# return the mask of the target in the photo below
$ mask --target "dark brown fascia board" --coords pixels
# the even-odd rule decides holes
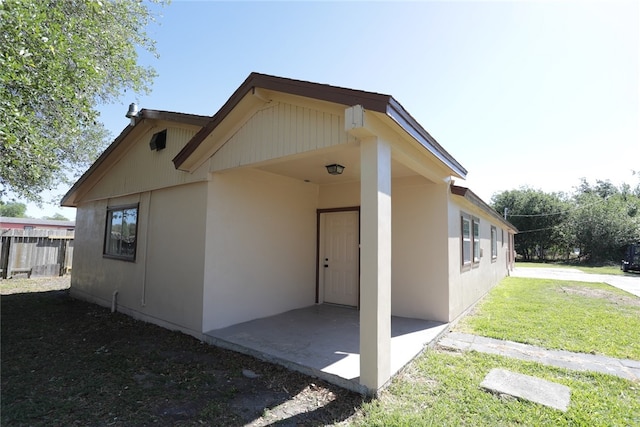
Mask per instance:
[[[158,110],[142,109],[135,119],[135,124],[127,126],[114,140],[88,169],[82,175],[63,197],[60,204],[62,206],[74,207],[70,204],[65,204],[71,196],[106,159],[119,147],[134,128],[145,119],[157,120],[175,122],[198,126],[203,126],[207,124],[210,118],[209,116],[196,115],[190,114]]]
[[[197,115],[185,113],[155,110],[142,109],[139,114],[140,119],[152,119],[162,121],[167,121],[202,127],[206,125],[210,120],[210,116]]]
[[[487,213],[493,217],[498,220],[509,228],[513,229],[515,233],[518,233],[518,229],[511,223],[505,219],[497,212],[490,206],[486,203],[478,196],[469,189],[461,186],[457,186],[452,184],[450,187],[451,193],[464,198],[473,204],[477,206]]]
[[[172,160],[177,170],[196,150],[206,138],[226,117],[244,97],[251,91],[258,88],[296,95],[347,105],[354,105],[359,104],[370,110],[385,113],[388,101],[391,97],[387,95],[360,91],[322,84],[267,75],[253,72],[247,78],[234,92],[224,105],[210,119],[209,123],[198,132]]]
[[[386,114],[397,123],[402,128],[428,150],[451,169],[455,171],[461,178],[465,178],[468,172],[463,166],[440,145],[394,98],[390,98]]]
[[[199,131],[185,146],[173,160],[174,166],[178,169],[195,151],[211,132],[216,128],[241,100],[245,95],[255,88],[270,90],[349,106],[361,105],[367,110],[385,114],[393,120],[439,159],[463,178],[466,177],[467,171],[432,137],[418,123],[395,99],[389,95],[363,91],[317,83],[267,75],[253,72],[247,78],[215,115],[211,117],[210,122]]]

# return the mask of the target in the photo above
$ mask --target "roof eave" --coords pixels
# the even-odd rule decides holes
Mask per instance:
[[[209,121],[183,148],[174,158],[173,162],[176,169],[182,169],[184,164],[191,155],[195,153],[197,149],[244,97],[248,93],[257,88],[272,91],[307,97],[348,106],[359,104],[366,109],[382,113],[387,112],[387,105],[391,97],[387,95],[350,89],[318,83],[304,81],[267,75],[253,72],[247,78],[234,92],[224,105],[211,117]]]
[[[457,177],[465,179],[468,171],[454,158],[408,113],[395,99],[391,98],[387,108],[386,114],[400,126],[410,135],[439,160],[452,170]]]
[[[291,94],[339,104],[347,106],[360,105],[366,110],[385,114],[452,171],[452,175],[461,178],[466,178],[467,170],[436,141],[394,98],[389,95],[363,91],[311,82],[267,75],[253,72],[249,75],[220,109],[210,120],[183,148],[174,158],[173,162],[176,169],[189,170],[189,164],[185,165],[190,157],[196,153],[197,149],[216,128],[231,112],[247,93],[258,88],[266,90]]]
[[[452,184],[450,188],[451,193],[457,196],[463,197],[471,203],[477,206],[490,215],[494,218],[498,220],[516,233],[518,233],[518,229],[511,223],[502,217],[498,212],[485,202],[478,196],[469,189],[461,186],[457,186]]]
[[[67,207],[76,207],[77,203],[72,197],[83,184],[105,161],[123,142],[127,137],[144,119],[169,121],[182,123],[195,126],[204,126],[209,120],[208,116],[190,114],[158,110],[141,109],[134,121],[134,124],[127,125],[123,130],[103,152],[98,158],[81,176],[62,198],[60,205]]]

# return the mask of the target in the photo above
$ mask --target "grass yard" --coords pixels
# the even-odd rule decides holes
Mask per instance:
[[[98,425],[135,426],[140,425],[297,426],[640,426],[640,384],[605,374],[579,372],[474,352],[456,352],[432,347],[408,366],[377,399],[372,400],[322,382],[252,358],[203,344],[191,337],[138,321],[101,307],[68,298],[63,282],[54,280],[51,286],[58,291],[47,292],[44,281],[0,281],[2,293],[1,328],[1,425]],[[570,346],[587,351],[640,360],[637,339],[640,299],[608,286],[589,283],[507,278],[458,327],[468,332],[525,342],[556,343],[561,349]],[[564,384],[571,388],[571,404],[565,413],[533,403],[487,393],[478,386],[489,371],[498,367]],[[259,378],[249,378],[242,370],[256,372]]]
[[[1,310],[1,426],[124,426],[157,425],[267,426],[277,422],[283,425],[330,425],[351,417],[364,401],[362,396],[323,382],[253,358],[204,344],[189,336],[135,320],[120,313],[113,314],[106,308],[71,299],[65,290],[44,292],[46,279],[13,279],[0,281],[2,291]],[[66,287],[56,278],[50,287],[57,289]],[[244,370],[251,370],[258,378],[245,375]]]
[[[457,326],[459,331],[495,338],[531,344],[548,348],[604,355],[613,357],[640,360],[640,298],[605,284],[507,277],[476,307],[473,314],[463,319]]]
[[[439,350],[430,350],[404,371],[378,399],[364,404],[361,412],[353,421],[354,425],[388,427],[443,426],[640,426],[640,385],[617,377],[572,371],[475,352],[458,353]],[[504,396],[497,396],[484,391],[478,386],[491,369],[498,367],[567,385],[571,390],[571,403],[566,413],[540,405]]]
[[[378,399],[365,404],[353,423],[365,426],[640,426],[640,384],[616,377],[596,373],[580,372],[474,352],[451,352],[436,348],[426,352],[404,371]],[[507,278],[501,282],[475,310],[458,324],[457,329],[470,333],[574,351],[590,352],[640,360],[640,298],[603,284],[535,279]],[[480,389],[479,385],[492,368],[502,368],[567,385],[571,390],[571,403],[566,413],[528,402],[490,394]]]
[[[518,268],[559,268],[576,269],[586,273],[593,274],[622,275],[622,276],[629,275],[640,276],[639,274],[632,272],[625,273],[621,270],[619,265],[588,266],[580,264],[555,263],[529,262],[517,262],[515,266]]]

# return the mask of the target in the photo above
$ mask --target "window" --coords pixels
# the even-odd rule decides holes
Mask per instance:
[[[498,254],[497,243],[497,229],[495,226],[491,226],[491,254],[492,260],[496,260]]]
[[[471,220],[468,216],[463,214],[461,218],[461,225],[462,247],[462,264],[467,265],[471,263]]]
[[[104,256],[130,261],[134,261],[136,252],[137,223],[138,205],[130,206],[109,208],[107,212],[106,231],[105,235]]]
[[[479,230],[480,226],[479,223],[479,219],[473,218],[472,225],[473,223],[473,252],[474,256],[473,263],[479,263],[481,254],[480,245]]]
[[[480,220],[477,218],[465,213],[461,212],[461,243],[462,267],[469,267],[473,264],[478,264],[482,255],[480,244]]]

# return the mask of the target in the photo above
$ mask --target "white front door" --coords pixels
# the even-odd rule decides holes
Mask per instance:
[[[359,211],[346,211],[344,212],[327,212],[322,214],[324,218],[323,241],[323,254],[321,254],[320,265],[323,270],[324,284],[324,302],[352,306],[358,306],[359,298]]]

